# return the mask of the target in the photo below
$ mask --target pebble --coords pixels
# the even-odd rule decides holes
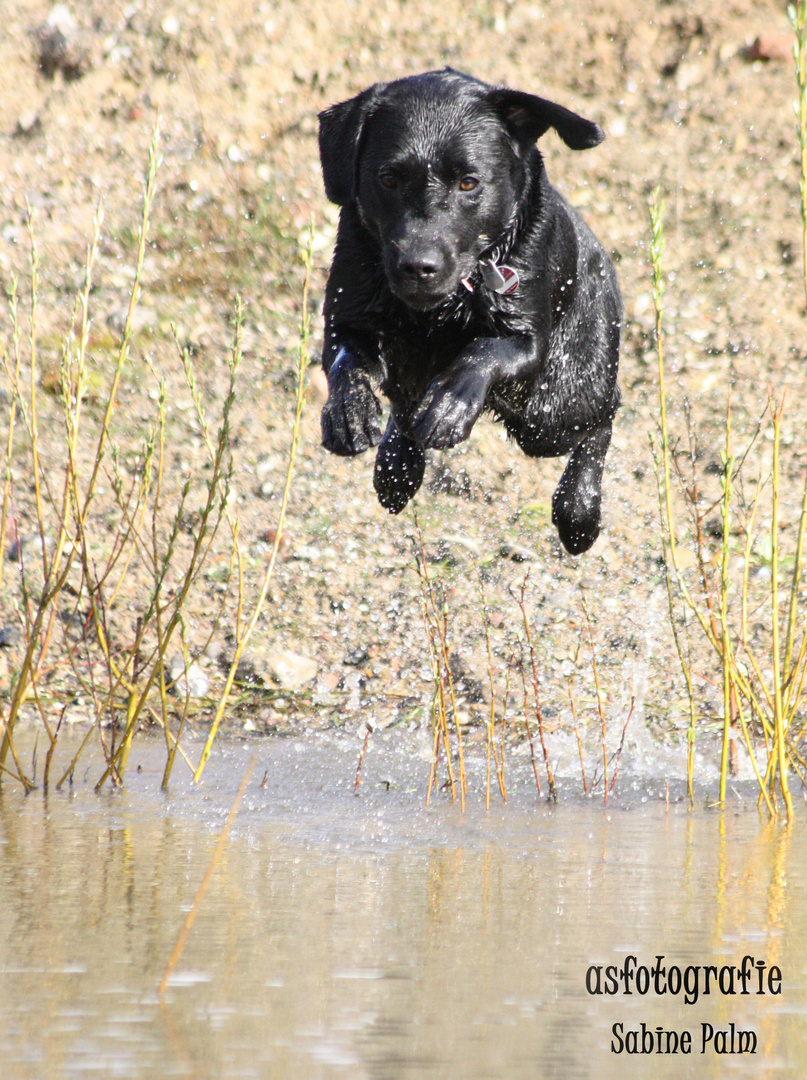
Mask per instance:
[[[64,3],[57,3],[51,10],[46,20],[44,25],[53,30],[58,30],[67,38],[74,36],[78,31],[78,27],[75,19],[69,9],[68,5]]]
[[[321,561],[321,552],[319,548],[311,545],[302,545],[294,549],[293,558],[299,561],[317,563]]]
[[[279,472],[283,464],[282,460],[279,455],[272,454],[261,458],[256,464],[255,471],[259,479],[263,479],[269,475],[273,475]]]
[[[443,539],[439,539],[436,544],[434,551],[427,555],[427,561],[431,563],[442,564],[449,567],[453,567],[457,565],[458,559],[447,543]]]
[[[145,306],[137,306],[133,312],[130,324],[133,333],[138,333],[149,330],[153,330],[157,325],[158,320],[156,310]],[[117,334],[122,334],[125,328],[129,310],[129,305],[128,301],[115,309],[108,315],[106,322],[110,329]]]
[[[463,469],[453,470],[447,462],[443,461],[434,470],[428,485],[430,491],[472,499],[473,495],[471,476]]]
[[[64,712],[63,722],[70,725],[77,724],[90,724],[93,718],[85,707],[76,705],[68,707]]]
[[[39,534],[33,534],[14,541],[8,551],[8,559],[13,562],[20,562],[21,552],[24,557],[41,555],[41,539]],[[55,540],[52,536],[46,535],[44,541],[46,554],[52,552],[55,548],[56,544]]]
[[[247,649],[240,657],[236,670],[235,681],[240,684],[256,686],[262,686],[264,682],[261,672],[262,668],[262,659]],[[216,663],[222,673],[228,676],[233,657],[233,647],[226,646],[216,655]]]
[[[13,625],[10,625],[0,628],[0,647],[10,648],[19,644],[22,639],[22,635],[18,627]]]
[[[480,558],[482,554],[480,546],[473,540],[466,536],[458,534],[446,534],[441,538],[441,542],[450,548],[453,547],[458,547],[476,558]]]
[[[788,34],[763,34],[757,36],[747,50],[746,57],[750,63],[759,60],[768,61],[787,61],[792,59],[792,48],[793,36]]]
[[[505,543],[500,546],[500,555],[514,562],[518,563],[534,561],[536,557],[535,553],[530,549],[522,546]]]
[[[698,566],[698,560],[696,552],[689,549],[676,545],[676,561],[680,570],[688,570]]]
[[[316,682],[312,701],[314,705],[332,705],[337,701],[331,690],[331,688],[321,675]]]
[[[369,653],[363,646],[358,646],[345,655],[342,663],[348,666],[358,667],[364,664],[369,658]]]
[[[170,690],[181,697],[188,696],[194,698],[200,698],[206,696],[210,687],[209,679],[197,662],[192,662],[186,672],[184,657],[179,653],[175,653],[169,661],[168,672],[171,682]]]
[[[209,640],[202,654],[212,662],[218,664],[221,658],[226,652],[228,646],[225,638],[221,634],[216,634]]]
[[[317,662],[311,658],[301,655],[288,650],[278,649],[269,653],[266,658],[266,669],[271,676],[283,689],[292,691],[297,690],[315,678],[317,674]]]
[[[168,37],[175,37],[179,35],[181,27],[180,19],[174,15],[168,15],[161,21],[161,31]]]
[[[84,35],[80,30],[71,12],[66,4],[60,3],[54,6],[47,18],[35,31],[34,35],[39,47],[38,65],[47,77],[52,79],[57,71],[61,71],[67,80],[78,79],[90,68],[91,60]]]
[[[33,135],[41,129],[41,122],[39,113],[35,110],[29,110],[20,114],[18,118],[16,127],[13,134],[18,137],[25,137]]]

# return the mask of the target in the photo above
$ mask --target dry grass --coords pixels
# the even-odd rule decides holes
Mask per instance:
[[[596,729],[599,763],[586,772],[586,753],[570,677],[557,678],[556,664],[545,648],[540,651],[531,626],[530,608],[536,599],[528,573],[508,591],[514,607],[505,613],[497,612],[498,631],[493,630],[485,586],[486,567],[477,561],[471,571],[478,584],[479,604],[473,615],[479,619],[485,643],[489,700],[484,727],[486,808],[490,808],[492,769],[503,801],[507,801],[506,758],[524,744],[529,753],[537,794],[543,796],[540,772],[546,773],[548,799],[558,801],[560,794],[555,773],[558,757],[568,754],[569,736],[573,735],[585,795],[591,795],[601,783],[605,802],[615,786],[627,730],[636,702],[632,699],[626,716],[605,703],[606,694],[601,686],[592,621],[583,596],[579,624],[570,628],[570,637],[578,642],[573,654],[573,678],[587,687],[582,716],[585,734]],[[438,787],[441,759],[446,771],[445,786],[463,807],[468,780],[463,781],[469,740],[477,744],[472,728],[464,730],[463,696],[456,679],[449,595],[461,584],[455,576],[450,582],[439,569],[438,555],[430,554],[416,515],[413,548],[421,596],[421,610],[434,684],[430,713],[433,750],[426,800],[428,806],[432,791]],[[550,707],[551,720],[546,719],[541,699],[555,701],[564,681],[572,704],[567,716]],[[590,646],[590,666],[581,655],[580,644],[586,627]],[[608,703],[619,700],[620,688],[613,677],[609,678]],[[514,677],[521,680],[522,694],[520,706],[511,692]],[[613,749],[613,727],[621,734],[617,750]],[[453,636],[461,637],[458,627]]]
[[[703,485],[697,469],[696,433],[689,429],[689,450],[678,454],[680,440],[673,440],[668,429],[662,322],[664,294],[663,206],[655,193],[650,211],[652,234],[651,250],[659,369],[660,455],[654,447],[671,626],[689,698],[688,785],[693,798],[694,747],[698,729],[698,705],[694,687],[694,630],[702,634],[723,691],[723,711],[719,801],[724,804],[732,759],[730,749],[739,728],[760,789],[760,799],[775,816],[780,797],[789,820],[793,812],[788,776],[793,768],[804,781],[805,763],[798,746],[807,724],[804,713],[807,666],[807,623],[802,592],[804,542],[807,525],[807,477],[804,485],[794,547],[786,555],[781,521],[782,421],[785,409],[785,392],[778,401],[769,388],[767,409],[759,423],[767,425],[772,445],[772,463],[766,475],[753,453],[756,433],[740,455],[734,454],[730,399],[726,411],[719,499],[710,503],[702,497]],[[720,512],[719,549],[711,552],[705,538],[705,517],[716,508]],[[749,574],[752,559],[765,562],[769,571],[767,617],[763,628],[759,622],[764,603],[765,575],[754,581]],[[754,638],[749,634],[749,610],[757,617]],[[685,570],[681,551],[689,551],[691,570]],[[780,589],[787,595],[787,613],[781,612]],[[684,522],[676,509],[676,501],[684,502]],[[759,516],[767,516],[769,526],[757,528]],[[752,495],[746,495],[747,474]]]
[[[88,406],[88,386],[100,380],[90,363],[93,275],[103,220],[99,210],[70,324],[61,344],[57,387],[62,413],[62,432],[48,431],[48,451],[43,454],[38,422],[39,365],[37,332],[39,263],[33,215],[28,213],[31,260],[29,329],[24,334],[15,281],[8,296],[10,348],[2,356],[11,389],[0,524],[0,551],[13,538],[20,572],[16,611],[23,639],[22,660],[0,715],[0,775],[11,775],[29,791],[35,785],[22,768],[13,739],[23,706],[32,703],[49,740],[42,785],[49,786],[51,764],[66,706],[54,723],[47,684],[55,671],[72,677],[76,698],[88,705],[93,719],[82,743],[55,786],[68,781],[91,740],[98,739],[106,764],[96,786],[123,783],[133,738],[141,726],[157,722],[165,734],[166,760],[162,783],[167,786],[178,753],[199,781],[229,700],[238,664],[264,605],[282,537],[300,427],[308,356],[310,243],[308,249],[299,336],[296,407],[291,425],[291,445],[273,547],[257,596],[248,598],[244,577],[244,553],[238,518],[230,496],[234,462],[231,444],[231,419],[240,365],[243,315],[240,299],[236,301],[226,394],[217,420],[209,419],[191,354],[174,338],[209,464],[202,482],[187,478],[172,505],[165,494],[171,436],[167,424],[167,387],[151,359],[145,358],[154,382],[155,411],[141,435],[141,454],[130,472],[121,463],[116,435],[122,421],[118,390],[130,359],[160,158],[158,124],[150,147],[128,309],[107,389]],[[214,721],[198,764],[191,764],[180,743],[191,706],[189,684],[193,662],[185,626],[188,606],[214,557],[228,566],[223,597],[207,628],[201,652],[217,632],[228,604],[235,604],[235,653],[215,708]],[[26,524],[17,513],[13,465],[32,478],[35,513],[33,540],[24,544]],[[167,671],[172,650],[181,654],[183,672]]]

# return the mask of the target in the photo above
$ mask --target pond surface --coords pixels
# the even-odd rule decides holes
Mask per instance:
[[[658,797],[662,785],[639,781],[608,805],[566,797],[557,807],[538,800],[525,767],[511,773],[510,803],[485,811],[476,776],[464,817],[442,793],[426,808],[424,763],[402,738],[367,752],[359,798],[352,794],[357,755],[354,741],[310,739],[219,744],[200,787],[179,776],[168,796],[159,791],[164,746],[156,742],[134,743],[125,790],[93,793],[97,768],[77,776],[71,792],[22,796],[10,782],[0,788],[0,1075],[6,1080],[76,1077],[163,1078],[586,1078],[807,1075],[807,842],[803,814],[790,831],[765,823],[749,790],[723,813]],[[589,965],[622,965],[631,953],[647,968],[663,953],[665,966],[740,965],[745,954],[782,970],[781,994],[757,994],[757,966],[746,995],[712,992],[687,1006],[683,994],[592,996],[585,987]],[[161,1004],[156,990],[249,759],[257,746],[257,764],[221,862]],[[691,1055],[629,1056],[611,1051],[614,1024],[641,1031],[641,1024],[692,1033]],[[713,1038],[701,1054],[704,1026],[729,1031],[755,1033],[757,1053],[716,1055]]]

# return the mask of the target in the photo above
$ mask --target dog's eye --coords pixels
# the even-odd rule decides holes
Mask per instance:
[[[460,180],[459,187],[462,192],[469,192],[473,190],[478,186],[479,182],[474,176],[465,176]]]
[[[389,190],[395,189],[397,186],[397,180],[395,176],[389,173],[381,173],[378,178],[382,186]]]

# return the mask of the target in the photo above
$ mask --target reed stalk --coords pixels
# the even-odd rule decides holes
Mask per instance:
[[[358,761],[354,786],[354,794],[357,794],[360,786],[360,774],[362,765],[367,748],[370,736],[373,729],[368,721],[365,725],[366,729],[362,747]]]
[[[490,713],[486,726],[486,810],[490,809],[490,786],[491,756],[493,756],[500,793],[504,796],[504,785],[496,752],[495,739],[496,717],[495,690],[491,644],[490,639],[490,623],[482,573],[477,566],[477,573],[480,593],[487,657],[487,664],[491,701]]]
[[[793,809],[788,780],[788,763],[786,743],[786,722],[784,714],[782,687],[782,673],[779,638],[778,570],[779,562],[779,495],[781,422],[785,400],[784,394],[777,408],[769,392],[769,406],[774,426],[771,508],[771,619],[773,674],[774,720],[776,759],[782,796],[785,803],[788,822],[792,819]]]
[[[794,105],[797,122],[797,136],[800,153],[800,178],[799,182],[802,231],[803,274],[805,294],[805,302],[807,306],[807,13],[804,0],[797,0],[796,4],[788,5],[787,11],[795,37],[793,44],[793,53],[798,97]]]
[[[523,664],[519,660],[519,669],[521,674],[523,687],[523,702],[525,726],[530,749],[531,761],[537,789],[539,797],[542,796],[542,790],[536,762],[534,745],[532,735],[531,726],[529,721],[528,694],[525,670]]]
[[[499,752],[497,757],[496,743],[494,737],[493,746],[494,759],[500,776],[500,783],[503,800],[507,803],[507,794],[505,778],[505,741],[507,713],[510,689],[510,683],[514,660],[514,653],[511,653],[507,666],[505,676],[505,688],[504,688]]]
[[[164,474],[169,453],[167,430],[167,386],[145,358],[159,385],[157,415],[145,438],[137,471],[129,484],[123,480],[114,430],[121,379],[128,363],[134,336],[133,317],[140,296],[159,159],[159,121],[149,147],[133,283],[116,359],[98,419],[85,417],[92,280],[104,215],[97,209],[81,285],[61,348],[58,388],[61,400],[63,449],[49,442],[43,455],[39,434],[38,339],[39,262],[33,216],[29,213],[31,323],[24,350],[16,280],[9,289],[10,351],[2,350],[2,362],[12,388],[4,450],[0,537],[0,552],[13,528],[21,554],[19,566],[24,647],[20,667],[0,715],[0,775],[15,775],[28,791],[34,785],[20,766],[13,735],[24,702],[33,701],[49,741],[45,770],[48,775],[63,716],[52,726],[40,685],[42,677],[65,665],[93,704],[94,720],[56,787],[71,777],[93,734],[97,732],[106,765],[98,784],[123,782],[133,738],[141,719],[157,720],[164,731],[167,757],[163,783],[167,785],[177,753],[190,765],[180,742],[190,709],[189,695],[185,696],[176,733],[172,732],[165,671],[171,643],[178,632],[186,672],[192,660],[185,624],[185,608],[214,545],[221,520],[226,519],[233,535],[227,583],[237,573],[239,656],[260,611],[277,554],[277,543],[251,624],[243,626],[244,580],[237,518],[230,508],[230,422],[241,350],[242,304],[237,303],[229,386],[217,431],[209,428],[188,355],[182,358],[211,463],[202,503],[192,529],[183,529],[183,516],[191,487],[190,478],[184,484],[166,533]],[[27,433],[38,551],[23,548],[14,502],[12,465],[16,432],[22,425]],[[122,644],[120,618],[111,618],[112,607],[134,566],[149,573],[152,585],[135,617],[135,639]],[[97,553],[98,519],[109,503],[95,509],[103,480],[108,479],[118,522],[102,555]],[[309,323],[307,304],[311,254],[309,245],[303,303],[300,375],[291,462],[299,433]],[[78,634],[52,662],[49,658],[60,610],[70,595],[71,626],[80,620]],[[192,769],[198,780],[231,686],[228,682],[200,764]],[[114,723],[108,737],[102,722],[124,714],[120,739]],[[190,550],[179,566],[181,531],[190,534]],[[29,580],[40,562],[43,585],[34,591]],[[291,478],[290,465],[281,511],[280,540]],[[153,690],[159,694],[159,716],[149,702]],[[225,596],[210,634],[211,638],[224,610]],[[15,760],[16,774],[4,764],[9,754]],[[82,465],[83,451],[90,447],[90,465]],[[30,361],[30,379],[23,373]]]
[[[795,645],[799,592],[802,580],[805,536],[807,532],[807,474],[806,472],[802,499],[793,569],[791,581],[787,623],[783,673],[783,683],[789,689],[792,682],[792,676],[798,671],[799,662],[793,667],[793,653]]]
[[[622,731],[620,741],[615,760],[613,773],[609,788],[609,793],[614,789],[618,775],[619,767],[624,745],[627,729],[634,711],[635,703],[635,697],[632,697],[630,706]]]
[[[8,414],[8,431],[4,456],[3,495],[0,511],[0,588],[2,588],[8,524],[11,505],[12,479],[12,464],[14,455],[16,414],[18,398],[16,393],[12,393]],[[1,346],[3,363],[8,373],[12,387],[19,385],[21,359],[19,323],[17,309],[17,280],[12,278],[8,294],[8,302],[12,332],[12,338],[14,358],[14,365],[11,369],[5,348]]]
[[[525,592],[529,575],[529,571],[523,580],[520,592],[517,596],[511,588],[511,593],[515,598],[520,609],[530,656],[533,680],[534,702],[539,733],[547,776],[550,797],[557,802],[557,794],[553,774],[550,763],[544,730],[542,713],[540,707],[537,666],[534,646],[525,603]],[[532,751],[532,737],[527,721],[527,729]],[[533,755],[533,767],[535,765]],[[536,771],[536,782],[538,780]],[[540,782],[538,786],[540,793]]]
[[[604,793],[604,801],[607,802],[609,789],[608,782],[608,765],[606,723],[602,702],[596,655],[590,618],[584,592],[582,598],[582,604],[587,626],[592,662],[598,712],[601,725],[601,735]]]
[[[721,503],[721,520],[722,532],[720,562],[720,585],[719,604],[722,662],[723,694],[723,728],[720,773],[719,800],[722,806],[725,802],[731,730],[731,706],[733,689],[731,649],[728,620],[729,558],[729,543],[731,520],[732,477],[733,459],[731,455],[731,410],[730,398],[726,416],[726,442],[722,475],[723,497]]]
[[[417,537],[417,544],[415,549],[416,565],[420,587],[421,613],[424,621],[435,688],[432,710],[435,732],[433,757],[426,803],[428,808],[433,783],[435,783],[439,752],[439,740],[442,736],[447,762],[447,769],[452,795],[452,801],[456,801],[456,789],[451,759],[450,742],[448,731],[446,692],[449,677],[447,649],[438,647],[438,641],[445,646],[445,638],[441,636],[440,617],[437,610],[432,583],[428,570],[425,545],[416,510],[413,511]],[[460,755],[461,770],[460,785],[461,806],[464,813],[463,760]],[[455,725],[460,739],[455,705]]]
[[[583,750],[581,738],[579,732],[576,708],[572,691],[572,683],[570,678],[567,684],[569,699],[572,713],[573,723],[573,728],[577,744],[584,790],[584,794],[588,795],[588,787],[585,768]]]
[[[419,552],[418,567],[428,627],[436,629],[436,639],[432,638],[436,660],[436,669],[444,729],[444,738],[450,770],[450,752],[445,726],[447,722],[445,696],[446,687],[450,697],[457,741],[461,813],[465,811],[465,799],[467,791],[467,782],[464,761],[463,741],[459,722],[453,678],[450,665],[448,643],[448,608],[445,590],[442,590],[441,610],[439,612],[434,587],[429,574],[422,532],[415,512],[415,522],[419,543]],[[452,775],[452,794],[454,794],[454,783]]]
[[[773,458],[770,495],[771,520],[769,537],[771,579],[770,614],[770,652],[763,663],[748,639],[748,610],[751,587],[749,572],[754,544],[754,523],[764,484],[759,477],[750,511],[746,511],[744,553],[738,590],[740,598],[739,628],[732,614],[731,536],[737,484],[756,434],[739,460],[732,454],[732,417],[730,400],[727,408],[720,498],[721,544],[717,559],[717,584],[710,583],[703,546],[702,516],[696,479],[687,487],[679,473],[697,534],[697,552],[704,597],[697,602],[688,586],[678,558],[667,420],[662,329],[663,267],[663,207],[655,191],[650,211],[653,282],[659,366],[659,399],[662,453],[658,456],[651,438],[657,482],[670,623],[691,706],[687,771],[689,794],[692,802],[692,753],[695,735],[695,714],[691,659],[678,630],[673,590],[673,578],[683,607],[685,629],[687,612],[693,616],[713,654],[719,659],[723,693],[723,723],[720,768],[720,804],[725,803],[729,765],[733,768],[736,745],[731,736],[738,723],[760,788],[760,805],[764,802],[770,813],[775,814],[777,785],[789,820],[793,811],[787,773],[795,759],[795,746],[789,728],[801,701],[807,665],[807,633],[803,628],[797,648],[800,620],[799,592],[802,580],[805,534],[807,530],[807,481],[802,496],[784,639],[780,635],[779,569],[781,560],[780,489],[781,424],[785,398],[776,404],[769,390],[768,408],[773,424]],[[759,771],[746,712],[748,708],[765,741],[767,760],[764,776]],[[769,680],[762,668],[769,667],[772,673]]]
[[[77,378],[76,403],[71,394],[65,394],[65,368],[69,368],[68,347],[72,340],[69,335],[62,356],[62,386],[68,455],[60,509],[43,470],[39,452],[37,392],[37,364],[38,257],[33,218],[29,208],[28,231],[31,253],[31,322],[29,344],[31,372],[26,405],[21,379],[20,333],[16,297],[16,284],[12,288],[9,300],[15,358],[13,371],[4,356],[6,370],[11,382],[13,395],[7,451],[6,493],[11,494],[10,464],[13,445],[13,424],[18,406],[30,439],[32,468],[34,475],[35,511],[42,563],[43,585],[39,593],[35,612],[30,610],[30,594],[26,584],[26,566],[18,527],[17,538],[25,617],[25,648],[22,663],[3,722],[3,737],[0,743],[0,765],[4,764],[7,752],[14,754],[12,735],[22,705],[30,695],[34,695],[52,750],[54,737],[37,697],[37,678],[48,652],[56,616],[55,604],[67,580],[73,558],[73,550],[63,562],[63,555],[68,539],[71,492],[71,450],[75,452],[75,441],[69,439],[72,412],[78,412],[82,388],[80,374]],[[81,374],[89,325],[87,306],[102,219],[99,211],[95,214],[93,238],[85,264],[81,329],[77,369]],[[46,542],[47,523],[43,485],[46,491],[48,503],[57,512],[59,529],[55,547],[49,559]],[[4,497],[4,526],[9,501]],[[32,786],[20,771],[26,790]]]
[[[442,596],[442,619],[435,613],[444,664],[444,677],[447,681],[450,695],[457,740],[460,790],[461,811],[464,813],[467,790],[467,781],[464,762],[464,751],[453,678],[449,660],[448,643],[448,608],[446,592],[444,586],[441,590]],[[435,596],[430,592],[433,605]]]
[[[301,311],[298,339],[298,355],[295,412],[290,443],[287,470],[272,550],[262,584],[249,621],[237,639],[234,653],[212,725],[205,743],[194,777],[195,782],[199,782],[201,778],[227,705],[239,663],[263,609],[273,575],[283,534],[291,489],[304,405],[305,379],[309,361],[310,314],[309,309],[309,291],[313,259],[314,223],[311,219],[308,242],[304,257],[305,272],[301,300]],[[241,617],[242,605],[239,600],[239,624]]]
[[[680,586],[681,576],[677,563],[670,469],[670,455],[666,400],[663,327],[664,276],[662,259],[666,248],[663,220],[664,205],[657,187],[653,192],[650,208],[651,235],[650,240],[650,254],[652,274],[652,292],[655,314],[655,327],[659,384],[659,404],[661,424],[661,470],[658,462],[652,433],[650,439],[660,505],[661,533],[669,616],[675,646],[687,689],[689,708],[689,726],[687,732],[687,787],[690,805],[694,805],[694,757],[696,733],[694,692],[691,667],[678,630],[673,598],[672,580],[673,572]]]

